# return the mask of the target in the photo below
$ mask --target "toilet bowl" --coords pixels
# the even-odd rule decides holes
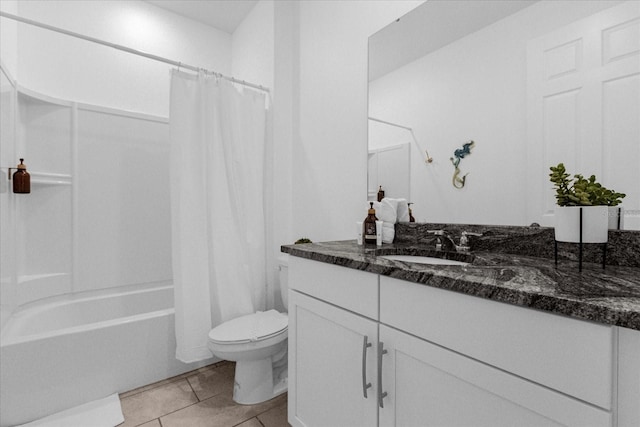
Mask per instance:
[[[287,391],[287,352],[288,320],[287,313],[281,313],[275,310],[270,310],[241,316],[223,323],[210,331],[208,337],[208,348],[217,358],[236,362],[233,397],[234,401],[241,404],[257,404],[273,398]],[[282,256],[279,260],[280,266],[280,289],[283,302],[287,307],[287,258]]]

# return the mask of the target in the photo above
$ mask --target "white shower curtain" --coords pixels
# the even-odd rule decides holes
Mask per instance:
[[[265,155],[267,114],[264,94],[245,88],[241,91],[229,81],[202,73],[195,75],[172,70],[170,95],[172,248],[177,348],[175,357],[184,362],[193,362],[211,357],[207,344],[207,337],[211,328],[227,320],[264,309],[266,288],[265,207]]]

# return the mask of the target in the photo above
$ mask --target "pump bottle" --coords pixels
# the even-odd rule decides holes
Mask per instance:
[[[366,245],[370,244],[375,246],[377,241],[377,230],[376,221],[378,220],[375,214],[375,210],[373,207],[373,202],[370,202],[370,208],[368,211],[368,215],[363,222],[363,226],[364,242]]]

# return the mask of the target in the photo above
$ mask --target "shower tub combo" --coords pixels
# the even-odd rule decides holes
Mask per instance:
[[[0,399],[2,403],[0,422],[2,427],[24,423],[118,392],[122,392],[185,372],[212,362],[213,359],[195,364],[184,364],[175,359],[173,286],[168,282],[52,297],[28,304],[13,314],[2,331],[0,350]]]

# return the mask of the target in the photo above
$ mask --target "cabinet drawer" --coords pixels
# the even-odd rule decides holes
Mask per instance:
[[[517,375],[607,409],[611,408],[612,388],[614,333],[611,327],[457,293],[381,276],[380,281],[380,322],[388,325]]]
[[[592,426],[610,427],[612,423],[611,412],[534,383],[446,349],[382,325],[380,329],[380,341],[388,351],[383,357],[382,391],[387,393],[384,408],[380,410],[380,426],[489,426],[493,427]]]
[[[378,275],[348,268],[297,257],[289,257],[289,288],[339,306],[346,309],[370,318],[376,320],[378,319]]]

